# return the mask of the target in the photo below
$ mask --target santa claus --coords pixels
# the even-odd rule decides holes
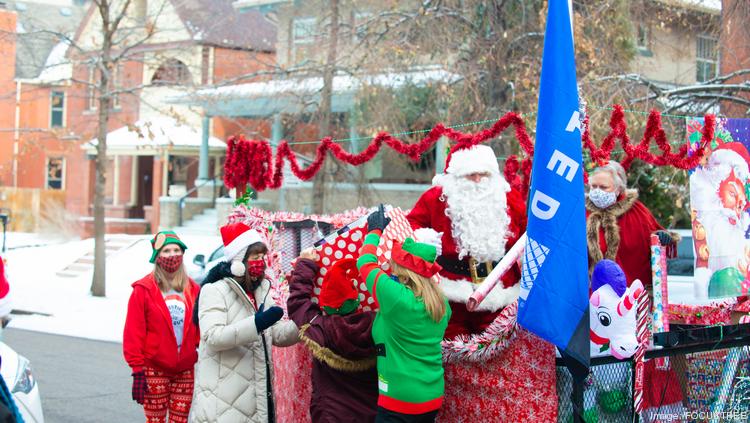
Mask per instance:
[[[700,225],[705,231],[708,256],[700,258],[707,259],[707,267],[698,266],[695,273],[696,285],[696,293],[699,298],[714,298],[740,295],[743,276],[741,272],[745,258],[745,247],[750,246],[747,236],[750,220],[747,210],[749,205],[745,188],[750,179],[750,171],[748,167],[750,155],[742,143],[732,142],[719,145],[711,154],[705,166],[699,168],[690,176],[691,204],[696,213],[694,225]]]
[[[442,266],[440,287],[448,299],[453,312],[445,336],[449,340],[458,335],[481,333],[492,321],[500,310],[517,299],[519,292],[520,269],[516,266],[503,277],[503,285],[495,288],[480,305],[477,311],[469,312],[466,308],[467,300],[504,254],[517,240],[525,229],[526,217],[525,203],[520,193],[511,189],[501,174],[495,154],[489,146],[477,145],[454,148],[448,156],[445,173],[434,176],[433,186],[421,196],[407,217],[419,241],[432,243],[438,247],[439,256],[437,262]]]

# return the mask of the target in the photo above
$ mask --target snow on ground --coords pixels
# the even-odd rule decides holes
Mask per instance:
[[[93,271],[86,271],[75,277],[60,277],[55,274],[83,256],[93,251],[94,244],[93,239],[77,240],[43,245],[45,238],[31,234],[8,234],[8,244],[18,248],[9,249],[4,256],[7,260],[7,274],[11,289],[10,293],[14,311],[10,327],[108,341],[121,342],[128,301],[132,289],[131,284],[150,272],[154,266],[148,262],[151,254],[150,236],[128,236],[134,241],[131,245],[107,257],[107,296],[103,298],[94,297],[89,293]],[[195,254],[208,254],[222,242],[219,237],[187,236],[181,237],[188,247],[184,261],[189,268]]]

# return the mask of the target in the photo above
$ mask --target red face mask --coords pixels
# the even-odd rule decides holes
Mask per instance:
[[[256,260],[247,260],[247,271],[248,275],[255,278],[259,278],[263,276],[266,267],[265,263],[263,259]]]
[[[156,262],[162,269],[168,273],[173,273],[179,269],[183,262],[183,255],[179,255],[165,256],[157,256]]]

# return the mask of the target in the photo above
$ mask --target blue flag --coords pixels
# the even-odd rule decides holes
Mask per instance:
[[[567,0],[550,0],[546,27],[538,109],[536,139],[529,194],[528,221],[519,304],[518,321],[523,327],[557,346],[575,378],[579,378],[584,370],[588,372],[589,360],[588,270],[580,114],[570,13]]]

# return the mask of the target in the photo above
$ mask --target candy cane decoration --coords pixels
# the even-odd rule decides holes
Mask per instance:
[[[656,333],[669,331],[669,323],[667,315],[664,311],[668,308],[666,260],[666,249],[660,244],[658,236],[651,234],[651,255],[652,273],[653,295],[653,332]]]
[[[617,306],[617,313],[621,316],[625,316],[633,307],[637,302],[639,297],[644,290],[644,289],[639,279],[633,282],[634,286],[630,293],[621,299]]]
[[[636,332],[638,343],[638,348],[634,356],[635,368],[634,397],[634,409],[637,414],[643,411],[644,366],[644,361],[645,353],[649,346],[650,334],[648,328],[649,306],[649,300],[647,290],[642,290],[638,298],[637,305],[637,325]]]

